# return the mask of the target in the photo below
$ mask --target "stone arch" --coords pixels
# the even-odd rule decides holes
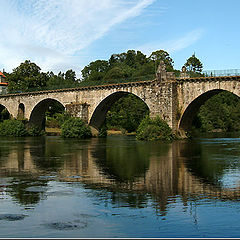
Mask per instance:
[[[206,92],[195,98],[186,108],[179,122],[179,125],[178,130],[179,128],[181,134],[181,132],[185,132],[191,129],[194,117],[199,110],[202,105],[210,98],[219,93],[224,91],[228,91],[229,90],[219,89],[215,89]],[[235,93],[230,92],[233,94]],[[237,96],[236,93],[235,95]]]
[[[90,119],[89,124],[92,127],[98,130],[104,122],[108,111],[114,103],[122,97],[128,95],[128,94],[132,94],[140,99],[145,103],[148,108],[149,109],[150,109],[146,102],[138,96],[130,92],[120,91],[111,94],[102,100],[97,106],[93,112],[93,113]]]
[[[23,120],[25,116],[25,105],[22,103],[20,103],[18,107],[18,112],[17,119]]]
[[[12,116],[10,112],[7,107],[1,104],[0,105],[0,118],[3,119],[7,119],[11,117],[9,116]],[[2,112],[5,108],[7,112],[6,113],[3,117]]]
[[[30,125],[39,127],[40,129],[44,129],[45,127],[45,113],[49,107],[52,103],[57,102],[63,106],[65,108],[63,104],[57,100],[49,98],[45,99],[36,104],[32,111],[30,115],[29,122]]]

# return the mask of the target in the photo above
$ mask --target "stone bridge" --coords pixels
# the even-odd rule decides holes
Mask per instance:
[[[183,134],[191,128],[193,119],[200,107],[206,100],[222,91],[228,91],[240,97],[240,76],[203,77],[191,78],[182,73],[180,78],[175,78],[173,73],[166,72],[165,70],[159,68],[156,74],[156,78],[152,80],[146,81],[125,83],[83,87],[74,88],[33,92],[29,92],[14,94],[0,95],[0,107],[4,107],[8,110],[12,117],[16,118],[23,117],[28,120],[31,125],[44,126],[45,113],[49,106],[56,101],[62,104],[73,116],[80,117],[96,130],[100,128],[104,121],[108,110],[118,99],[128,94],[134,94],[147,104],[151,116],[158,115],[167,121],[170,127],[176,132]]]

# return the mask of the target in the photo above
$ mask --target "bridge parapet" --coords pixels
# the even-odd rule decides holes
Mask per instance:
[[[229,69],[225,70],[207,70],[202,72],[205,77],[216,77],[223,76],[221,77],[226,76],[240,76],[240,69]]]
[[[240,75],[238,76],[211,76],[205,77],[207,76],[192,77],[182,78],[180,77],[181,78],[176,78],[176,80],[178,83],[189,82],[208,82],[225,81],[240,81]]]

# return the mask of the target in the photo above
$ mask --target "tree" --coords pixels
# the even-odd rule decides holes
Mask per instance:
[[[117,67],[114,67],[107,72],[103,79],[107,81],[107,82],[111,82],[111,80],[126,78],[127,77],[127,73],[126,73],[125,69],[121,68],[116,66]]]
[[[119,54],[112,54],[109,60],[109,63],[110,67],[113,67],[117,65],[122,64],[124,63],[126,59],[126,55],[128,54],[124,53],[121,53]]]
[[[126,56],[125,62],[124,63],[129,66],[135,68],[136,68],[136,54],[135,50],[128,50]]]
[[[137,51],[136,58],[135,57],[136,61],[137,64],[142,66],[143,65],[147,63],[147,59],[146,55],[144,55],[141,51]]]
[[[200,108],[199,112],[195,120],[198,124],[197,127],[195,123],[195,127],[200,128],[200,130],[205,132],[209,132],[213,131],[217,129],[224,132],[233,131],[240,131],[240,125],[239,121],[240,115],[240,98],[235,95],[227,91],[223,91],[207,100]]]
[[[85,66],[83,70],[81,71],[82,73],[83,80],[89,80],[91,81],[102,80],[102,79],[107,71],[108,71],[109,67],[109,65],[108,61],[104,60],[97,60],[95,61],[90,63],[89,65]]]
[[[65,74],[65,81],[71,83],[75,83],[76,79],[76,75],[75,70],[74,72],[71,68],[70,70],[67,70]]]
[[[150,60],[155,62],[155,67],[156,67],[155,71],[156,70],[158,65],[159,65],[160,61],[163,61],[165,63],[166,67],[166,71],[170,72],[173,71],[173,66],[174,62],[170,56],[169,57],[169,53],[163,50],[158,50],[156,51],[151,53],[150,57],[149,58]]]
[[[71,69],[69,70],[67,70],[66,73],[62,73],[61,71],[56,75],[51,71],[52,72],[47,72],[48,79],[47,86],[50,87],[69,87],[74,85],[74,86],[78,83],[76,77],[76,72]]]
[[[187,68],[187,71],[198,73],[201,73],[203,68],[203,66],[201,62],[195,55],[195,53],[190,57],[188,58],[184,66]]]
[[[123,97],[116,101],[108,112],[106,118],[106,122],[107,126],[109,129],[114,128],[121,128],[126,130],[129,132],[137,131],[136,130],[141,121],[149,112],[149,110],[146,104],[140,99],[136,96],[132,94]]]
[[[31,77],[39,75],[40,73],[41,68],[34,63],[33,64],[30,60],[26,60],[25,62],[20,64],[20,66],[14,69],[13,68],[13,73],[16,73],[23,77]]]
[[[23,91],[32,88],[36,88],[44,86],[46,86],[47,79],[47,75],[44,73],[40,73],[41,68],[34,63],[33,63],[29,60],[24,61],[26,62],[19,64],[21,65],[16,68],[12,70],[14,71],[10,74],[8,76],[9,87],[8,87],[10,91],[13,90],[18,90]]]

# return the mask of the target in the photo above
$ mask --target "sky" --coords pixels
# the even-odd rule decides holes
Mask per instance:
[[[73,69],[79,77],[81,70],[91,62],[99,59],[108,60],[112,54],[125,52],[130,49],[139,50],[148,56],[154,51],[162,49],[168,52],[172,58],[176,69],[180,69],[194,52],[203,64],[204,70],[240,69],[240,51],[239,42],[240,36],[239,25],[240,21],[239,16],[240,0],[203,0],[199,1],[187,0],[79,0],[0,0],[0,71],[4,70],[10,72],[26,60],[36,63],[44,72],[51,71],[55,73],[62,72]]]

